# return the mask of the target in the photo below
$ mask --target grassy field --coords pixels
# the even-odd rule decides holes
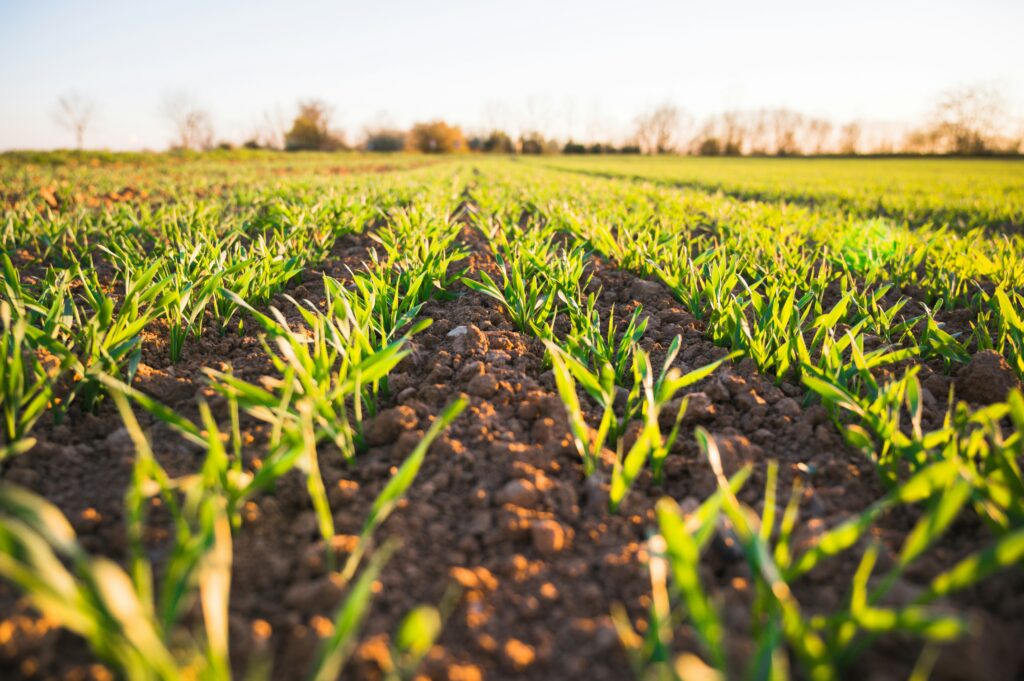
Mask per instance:
[[[981,226],[1019,232],[1024,225],[1024,164],[1018,160],[906,159],[741,158],[704,158],[576,156],[540,160],[544,166],[601,176],[646,179],[670,186],[689,187],[745,199],[788,202],[835,208],[866,217],[884,216],[916,226],[927,224],[965,229]]]
[[[3,249],[0,478],[0,673],[4,678],[545,679],[1016,679],[1024,672],[1024,481],[1024,236],[1024,164],[1007,161],[326,155],[228,152],[203,155],[0,155],[0,239]]]

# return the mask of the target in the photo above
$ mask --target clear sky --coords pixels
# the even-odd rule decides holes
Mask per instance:
[[[446,3],[380,0],[374,2],[187,0],[0,0],[0,149],[71,146],[74,138],[54,122],[52,112],[59,95],[75,90],[96,100],[95,120],[86,135],[86,147],[165,148],[172,134],[160,108],[168,93],[185,91],[211,113],[218,138],[239,142],[258,128],[266,111],[292,116],[298,98],[319,98],[334,106],[334,123],[355,139],[364,126],[383,118],[397,126],[440,116],[470,129],[539,127],[551,134],[582,139],[625,134],[636,114],[668,99],[698,118],[728,108],[787,107],[841,121],[857,118],[898,122],[919,119],[943,89],[977,82],[1002,89],[1015,116],[1024,117],[1024,0],[807,2],[605,0],[456,0]]]

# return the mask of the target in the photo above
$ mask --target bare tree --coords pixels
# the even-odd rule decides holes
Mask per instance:
[[[188,94],[181,92],[176,92],[165,97],[162,108],[163,116],[173,125],[175,137],[171,145],[175,148],[186,150],[203,150],[212,148],[214,135],[210,116],[208,112],[197,105]]]
[[[73,133],[77,149],[83,149],[84,135],[91,121],[94,110],[94,101],[90,98],[75,92],[71,92],[59,98],[53,114],[55,121],[61,126]]]
[[[773,142],[770,138],[768,119],[768,112],[763,108],[749,114],[750,121],[748,126],[750,133],[750,153],[754,155],[768,155],[771,151]]]
[[[840,132],[839,149],[840,153],[848,155],[856,155],[859,151],[863,130],[860,121],[851,121],[841,127]]]
[[[940,151],[948,151],[960,154],[973,154],[992,150],[998,143],[1005,114],[1005,103],[999,92],[990,87],[975,85],[947,91],[940,98],[933,115],[933,120],[930,126]]]
[[[805,149],[817,155],[825,153],[828,148],[833,129],[833,124],[827,120],[818,118],[807,120],[806,129],[806,142]]]
[[[728,111],[720,115],[722,133],[721,135],[723,143],[722,154],[729,156],[737,156],[742,154],[745,142],[746,130],[746,126],[742,119],[741,113],[737,111]]]
[[[257,138],[263,147],[273,149],[285,149],[285,138],[290,126],[286,116],[278,105],[272,110],[264,110],[261,123],[257,134]]]
[[[651,112],[638,116],[635,122],[635,137],[638,145],[647,153],[668,153],[676,150],[677,143],[683,115],[679,108],[670,103],[664,103]]]
[[[797,140],[799,130],[803,124],[803,117],[797,112],[787,109],[774,109],[769,114],[770,124],[774,140],[774,153],[780,156],[799,154],[800,150]]]

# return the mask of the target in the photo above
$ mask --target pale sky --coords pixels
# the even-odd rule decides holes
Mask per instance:
[[[562,138],[618,137],[627,133],[637,113],[669,100],[699,119],[727,108],[787,107],[840,122],[856,118],[904,123],[920,118],[946,88],[978,83],[999,87],[1015,116],[1024,118],[1024,4],[1023,0],[811,2],[605,0],[519,1],[458,0],[445,3],[380,0],[374,2],[165,0],[0,0],[0,149],[73,146],[73,136],[55,123],[52,114],[58,96],[75,90],[96,100],[94,121],[86,135],[86,147],[119,149],[166,148],[172,133],[160,107],[168,93],[184,91],[211,113],[218,139],[240,142],[258,128],[265,112],[278,111],[290,120],[298,98],[321,98],[334,108],[334,123],[355,142],[364,126],[383,118],[398,126],[440,117],[474,130],[496,125],[514,131],[535,126]]]

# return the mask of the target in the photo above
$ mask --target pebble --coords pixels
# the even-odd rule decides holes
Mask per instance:
[[[288,589],[285,595],[285,602],[289,607],[303,611],[310,611],[333,607],[341,598],[343,590],[334,576],[326,576],[316,580],[297,584]]]
[[[684,417],[684,421],[688,422],[693,421],[701,421],[713,418],[715,414],[715,410],[710,398],[705,392],[695,392],[687,395],[687,407]]]
[[[604,475],[598,471],[587,478],[584,484],[585,506],[585,514],[600,516],[607,512],[608,508],[609,485]]]
[[[731,397],[729,391],[721,381],[716,379],[711,381],[705,390],[706,395],[711,399],[719,402],[728,400]]]
[[[536,656],[533,647],[515,638],[511,638],[504,645],[502,651],[502,658],[504,663],[513,670],[520,671],[524,670],[534,662]]]
[[[482,374],[471,379],[467,385],[466,390],[469,394],[483,398],[487,398],[493,396],[497,391],[498,383],[496,378],[490,374]]]
[[[631,284],[629,291],[629,295],[636,299],[641,299],[659,296],[663,293],[662,285],[654,282],[638,279]]]
[[[536,420],[531,430],[531,434],[535,442],[542,444],[560,439],[564,436],[567,428],[561,427],[550,415]]]
[[[329,500],[332,507],[342,506],[354,500],[358,494],[359,489],[359,485],[356,481],[342,479],[338,481],[336,485],[328,490],[328,494]]]
[[[470,521],[466,529],[469,534],[482,536],[488,534],[491,530],[493,526],[491,513],[487,511],[483,511],[475,514]]]
[[[452,346],[455,351],[463,355],[482,355],[486,354],[489,348],[489,344],[487,336],[477,327],[473,325],[467,325],[465,333],[456,336]]]
[[[565,530],[559,523],[553,520],[545,519],[533,523],[531,527],[531,534],[534,547],[543,555],[553,555],[558,553],[564,549],[566,544]]]
[[[687,399],[687,406],[683,418],[683,423],[701,422],[713,419],[715,413],[715,409],[709,397],[703,392],[694,392],[683,397],[679,397],[672,400],[664,407],[659,416],[659,424],[666,429],[671,429],[675,421],[678,411],[683,399]]]
[[[128,432],[124,427],[120,427],[109,434],[104,440],[105,447],[111,451],[118,453],[134,451],[134,445]]]
[[[446,671],[447,675],[446,677],[448,681],[482,681],[483,675],[479,667],[475,665],[466,663],[455,663],[448,665]]]
[[[494,495],[495,503],[499,505],[510,504],[526,508],[530,508],[538,502],[540,495],[537,489],[529,480],[523,479],[517,479],[508,483]]]
[[[784,397],[776,402],[774,406],[776,412],[784,417],[795,418],[799,416],[801,412],[800,404],[794,399],[790,397]]]
[[[718,447],[725,474],[730,477],[747,463],[760,463],[763,459],[763,451],[760,446],[752,443],[746,436],[738,434],[725,434],[715,433],[713,435]]]
[[[364,423],[364,437],[367,444],[371,446],[380,446],[390,444],[398,439],[403,432],[414,429],[418,423],[418,418],[414,409],[403,404],[393,408],[384,410]]]

